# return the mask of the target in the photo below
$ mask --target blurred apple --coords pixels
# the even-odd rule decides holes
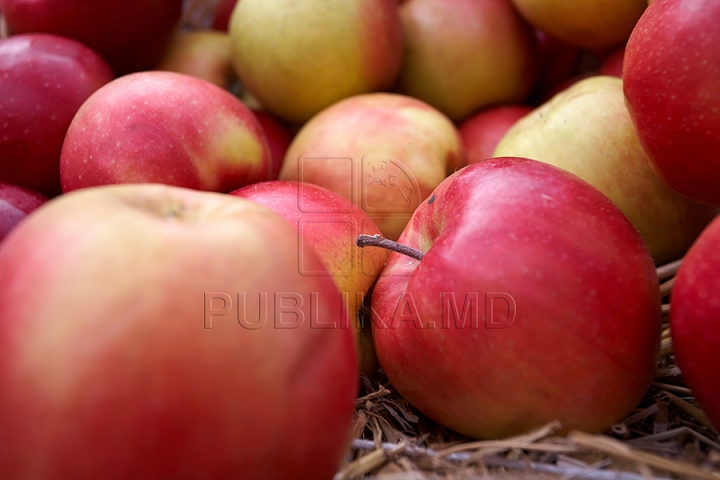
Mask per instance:
[[[512,0],[517,9],[529,23],[553,36],[570,44],[585,48],[610,47],[623,43],[629,36],[635,24],[647,6],[647,0],[616,0],[594,1],[560,0]]]
[[[532,31],[517,13],[509,0],[409,0],[402,5],[401,12],[407,48],[397,88],[399,92],[424,100],[455,120],[463,119],[475,110],[494,104],[522,101],[529,93],[535,79],[534,40]]]
[[[61,193],[59,168],[61,148],[68,128],[75,114],[85,100],[94,92],[113,78],[109,67],[101,57],[77,41],[46,34],[26,34],[0,40],[0,181],[20,186],[51,196]]]
[[[702,233],[685,256],[675,279],[671,298],[670,321],[672,342],[675,358],[682,372],[684,379],[698,402],[716,428],[720,428],[720,278],[720,219],[716,219]]]
[[[649,165],[647,157],[640,144],[625,104],[622,89],[622,80],[615,77],[595,76],[577,83],[517,122],[505,135],[494,152],[493,156],[521,156],[543,161],[570,171],[602,191],[625,213],[641,234],[657,264],[661,264],[682,255],[715,214],[715,209],[694,202],[672,191],[655,175]]]
[[[382,270],[388,257],[388,251],[381,249],[361,250],[354,242],[359,234],[375,235],[382,233],[365,212],[338,194],[313,184],[283,181],[260,182],[244,187],[230,194],[253,201],[271,209],[298,228],[300,242],[311,246],[325,268],[320,272],[308,271],[302,257],[298,269],[305,275],[330,275],[341,293],[348,313],[349,325],[355,335],[359,369],[370,376],[377,366],[369,326],[364,330],[357,320],[358,312],[365,297]]]
[[[459,125],[459,131],[466,151],[468,164],[475,163],[492,157],[495,148],[509,128],[521,118],[534,109],[526,105],[503,105],[486,109],[475,114]]]
[[[270,149],[271,157],[271,172],[269,180],[277,180],[284,160],[285,155],[293,138],[293,136],[289,129],[280,121],[271,114],[260,110],[252,110],[256,117],[266,137]]]
[[[287,152],[279,178],[306,182],[322,186],[343,196],[364,210],[378,226],[385,237],[397,239],[415,209],[448,174],[465,165],[465,154],[459,133],[453,123],[439,111],[418,99],[397,94],[375,93],[355,96],[339,102],[324,110],[306,123],[296,135]]]
[[[653,169],[671,188],[697,201],[720,206],[720,74],[720,28],[720,3],[715,0],[654,0],[641,18],[626,46],[623,74],[624,90],[630,112],[642,144],[649,156]]]
[[[603,62],[599,71],[600,75],[607,75],[622,78],[623,63],[625,50],[624,46],[612,51],[608,57]]]
[[[43,204],[47,199],[41,194],[11,184],[0,183],[0,244],[9,232],[29,214]]]
[[[537,59],[538,71],[537,79],[533,87],[532,99],[537,98],[554,86],[573,75],[580,59],[581,50],[577,47],[569,44],[549,35],[541,30],[534,28],[537,48],[536,59]]]
[[[113,69],[116,75],[152,68],[161,58],[176,25],[180,19],[182,0],[107,0],[99,1],[77,0],[0,0],[0,8],[11,32],[15,34],[37,32],[54,34],[78,40],[103,56]]]
[[[158,70],[171,71],[186,74],[202,79],[228,90],[235,76],[232,61],[229,37],[226,33],[210,30],[178,30],[172,38],[163,58],[156,68]]]
[[[267,110],[287,120],[302,123],[324,108],[348,96],[385,89],[391,86],[399,71],[403,52],[402,27],[396,0],[356,0],[344,2],[329,2],[325,0],[273,0],[243,0],[235,6],[230,22],[230,33],[235,68],[243,85],[254,95]]]
[[[58,197],[25,220],[0,246],[0,416],[0,478],[101,479],[215,478],[276,479],[295,478],[298,471],[310,478],[331,480],[345,452],[357,389],[357,369],[351,331],[337,327],[344,319],[339,291],[328,276],[306,277],[287,265],[297,265],[299,249],[293,227],[271,210],[235,197],[157,185],[127,185],[87,189]],[[301,252],[310,269],[324,268],[312,251]],[[304,432],[301,442],[288,432]]]
[[[215,10],[215,15],[214,15],[212,28],[219,31],[226,32],[228,31],[230,17],[235,6],[238,0],[220,0],[220,1]]]
[[[661,327],[660,300],[657,275],[646,245],[624,215],[601,193],[573,175],[555,167],[527,159],[497,158],[470,165],[446,179],[416,211],[399,241],[425,254],[419,261],[394,252],[375,286],[372,299],[374,340],[380,364],[393,385],[405,399],[434,420],[465,435],[482,438],[498,438],[525,433],[559,419],[564,433],[576,429],[600,433],[629,413],[642,398],[653,379]]]
[[[127,75],[111,82],[91,96],[79,110],[68,131],[62,150],[60,171],[63,191],[115,183],[160,183],[201,190],[227,192],[248,184],[269,179],[271,164],[270,151],[261,128],[251,111],[230,93],[206,81],[178,73],[153,71]]]

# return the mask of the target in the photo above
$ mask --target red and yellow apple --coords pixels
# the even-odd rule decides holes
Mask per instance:
[[[265,109],[287,120],[302,123],[326,107],[348,96],[382,90],[390,87],[399,72],[403,50],[403,34],[396,0],[356,0],[344,2],[328,2],[324,0],[273,0],[243,0],[235,6],[230,21],[230,33],[235,69],[242,83],[260,102]]]
[[[407,48],[397,86],[399,92],[418,98],[434,106],[454,120],[461,120],[476,110],[495,104],[522,101],[529,93],[535,78],[534,41],[533,32],[515,10],[510,0],[410,0],[400,6]]]
[[[320,272],[308,270],[302,257],[297,267],[303,275],[330,275],[341,293],[348,312],[349,326],[355,335],[357,353],[360,370],[370,375],[377,366],[369,325],[359,325],[358,312],[365,297],[384,267],[388,257],[388,251],[381,249],[362,250],[354,244],[358,234],[376,235],[382,233],[365,212],[338,194],[314,184],[284,181],[258,182],[230,193],[270,208],[298,228],[298,242],[311,246],[325,268]]]
[[[403,398],[434,420],[465,435],[481,438],[499,438],[523,433],[559,419],[564,433],[576,429],[599,433],[627,415],[639,402],[652,382],[660,337],[661,318],[658,282],[653,261],[639,234],[615,205],[596,189],[560,168],[527,159],[497,158],[470,165],[446,179],[416,211],[399,241],[425,254],[419,261],[394,252],[374,288],[372,302],[373,336],[380,365]]]
[[[666,186],[651,169],[632,122],[624,100],[621,78],[605,76],[595,76],[579,82],[560,93],[512,126],[495,149],[493,156],[522,156],[542,161],[565,169],[579,176],[607,195],[628,217],[646,242],[655,261],[659,264],[675,259],[683,254],[715,214],[715,210],[678,194]]]
[[[31,215],[8,236],[0,248],[0,406],[0,477],[10,479],[107,479],[208,478],[287,479],[301,473],[309,478],[331,480],[346,450],[357,387],[357,367],[351,330],[339,327],[345,319],[340,294],[329,276],[303,276],[295,269],[300,253],[312,270],[324,268],[312,251],[299,251],[294,227],[269,209],[236,197],[159,185],[123,185],[81,190],[60,196]],[[301,442],[289,432],[304,432]]]
[[[340,194],[364,210],[377,224],[384,236],[397,239],[415,209],[448,174],[465,165],[465,155],[460,136],[454,124],[443,114],[423,101],[403,95],[386,93],[356,95],[332,105],[308,121],[296,135],[287,152],[279,178],[316,184]]]
[[[227,192],[255,182],[268,180],[271,167],[270,151],[261,127],[252,112],[230,93],[202,79],[172,72],[151,71],[127,75],[111,82],[91,96],[82,106],[70,125],[62,149],[60,170],[63,192],[100,185],[124,183],[161,183],[200,190]]]

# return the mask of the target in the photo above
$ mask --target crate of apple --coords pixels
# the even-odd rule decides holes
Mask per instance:
[[[356,478],[408,471],[429,476],[528,471],[570,476],[651,475],[717,478],[720,465],[720,312],[718,308],[720,148],[720,4],[711,0],[612,0],[601,6],[559,0],[303,0],[107,0],[0,0],[4,36],[0,41],[0,478]],[[640,443],[651,450],[662,440],[669,458],[635,449]],[[695,439],[693,458],[685,454],[688,434]]]

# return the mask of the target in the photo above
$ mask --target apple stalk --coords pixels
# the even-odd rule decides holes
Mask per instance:
[[[424,253],[411,247],[383,237],[378,234],[373,235],[361,234],[356,239],[356,245],[361,248],[369,246],[378,247],[403,254],[419,261],[423,259]]]

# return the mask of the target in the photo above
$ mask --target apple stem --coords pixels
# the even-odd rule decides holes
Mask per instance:
[[[373,246],[382,248],[403,254],[419,261],[423,259],[424,253],[411,247],[385,238],[378,234],[373,235],[359,234],[356,240],[356,245],[361,248],[368,246]]]

